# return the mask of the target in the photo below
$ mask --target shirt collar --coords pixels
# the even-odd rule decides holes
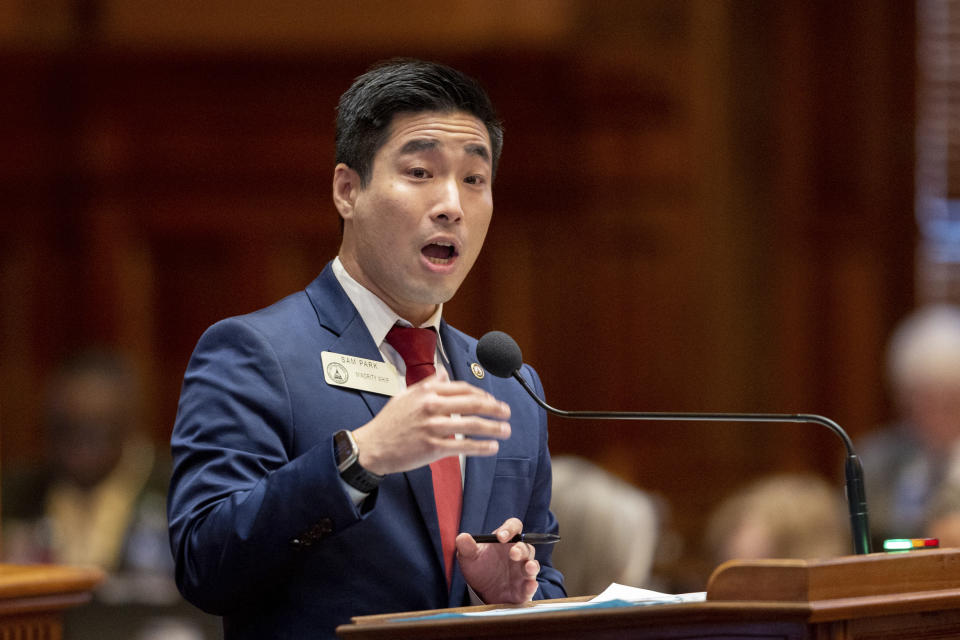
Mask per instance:
[[[378,348],[382,346],[389,331],[395,324],[408,327],[413,326],[393,311],[386,303],[352,277],[346,270],[338,255],[332,262],[333,273],[360,315]],[[432,328],[437,332],[438,338],[437,342],[440,354],[445,363],[449,362],[439,332],[443,303],[437,305],[436,312],[419,328]]]

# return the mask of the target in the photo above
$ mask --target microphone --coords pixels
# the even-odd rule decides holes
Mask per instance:
[[[858,554],[870,554],[870,536],[862,466],[849,436],[836,422],[825,417],[813,414],[669,412],[570,411],[559,410],[549,405],[537,395],[519,373],[522,363],[522,353],[516,342],[506,333],[492,330],[480,338],[477,347],[477,356],[480,364],[493,375],[502,378],[514,377],[538,405],[550,413],[565,418],[589,419],[675,421],[775,422],[780,423],[814,423],[827,427],[840,437],[846,447],[847,455],[845,462],[846,491],[854,552]]]

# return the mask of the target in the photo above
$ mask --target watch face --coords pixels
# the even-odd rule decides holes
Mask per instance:
[[[345,465],[351,462],[356,453],[354,441],[350,434],[346,430],[342,430],[335,433],[334,437],[335,455],[336,463],[342,472]]]

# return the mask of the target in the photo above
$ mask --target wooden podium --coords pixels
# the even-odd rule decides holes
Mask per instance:
[[[63,635],[62,613],[65,609],[87,602],[91,597],[91,590],[104,578],[100,569],[51,565],[10,565],[0,564],[0,638],[22,640],[60,640]]]
[[[432,614],[480,611],[499,607],[490,606],[358,617],[336,631],[345,640],[452,638],[513,638],[561,640],[569,638],[625,639],[826,640],[924,640],[960,638],[960,549],[937,549],[897,554],[874,554],[844,557],[823,561],[780,560],[732,561],[720,565],[709,578],[706,602],[549,612],[524,615],[479,618],[455,617],[430,620],[403,621]]]

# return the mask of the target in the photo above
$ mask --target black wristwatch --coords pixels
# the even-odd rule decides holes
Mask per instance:
[[[361,466],[358,459],[359,449],[353,434],[347,430],[340,430],[334,434],[334,442],[335,458],[341,478],[349,485],[364,493],[371,493],[385,477],[369,471]]]

